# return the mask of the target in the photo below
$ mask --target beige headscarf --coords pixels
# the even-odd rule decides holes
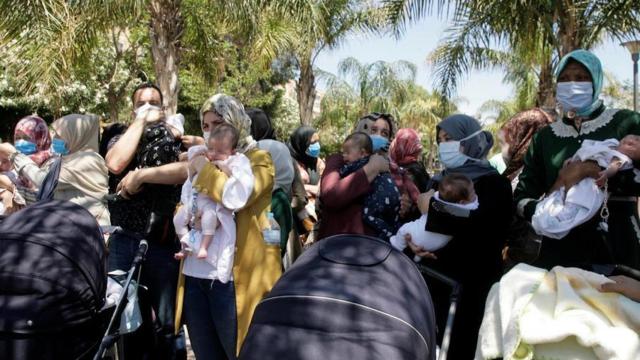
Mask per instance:
[[[204,114],[209,111],[214,112],[220,116],[224,121],[237,129],[240,134],[237,150],[243,153],[255,147],[257,143],[251,135],[251,119],[246,113],[244,107],[240,101],[233,97],[225,94],[220,93],[213,96],[206,100],[200,111],[200,118],[202,127],[204,119]]]
[[[66,144],[69,153],[63,157],[60,175],[60,180],[66,182],[89,196],[101,201],[108,192],[108,171],[104,159],[98,154],[100,122],[98,117],[94,115],[71,114],[58,119],[52,123],[52,129]]]

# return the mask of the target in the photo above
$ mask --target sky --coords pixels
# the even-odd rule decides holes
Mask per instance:
[[[357,58],[361,62],[368,63],[380,60],[388,61],[407,60],[418,66],[417,83],[430,90],[434,88],[432,70],[426,62],[427,55],[436,48],[447,27],[447,21],[431,16],[408,28],[404,36],[397,40],[391,36],[384,37],[359,35],[350,37],[337,49],[323,51],[316,60],[316,66],[321,69],[336,74],[339,61],[350,56]],[[486,100],[506,100],[515,92],[511,86],[502,82],[504,73],[498,69],[490,71],[473,71],[460,81],[456,95],[467,100],[459,104],[460,111],[474,116],[479,108]],[[603,64],[605,71],[612,73],[619,81],[632,80],[632,63],[630,53],[617,42],[606,40],[603,44],[594,49],[595,54],[599,57]]]

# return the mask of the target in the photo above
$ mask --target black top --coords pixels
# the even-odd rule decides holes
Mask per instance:
[[[121,227],[126,230],[141,235],[145,235],[149,229],[152,213],[163,218],[171,217],[180,198],[180,187],[176,185],[164,185],[146,184],[141,192],[133,196],[128,200],[120,200],[109,203],[112,224]],[[181,143],[175,140],[164,124],[162,126],[152,125],[145,128],[136,154],[124,171],[118,175],[110,173],[109,178],[109,187],[110,193],[115,193],[117,185],[130,171],[141,168],[160,166],[178,161]],[[118,141],[121,135],[113,137],[109,142],[109,149]]]
[[[509,226],[513,215],[511,184],[507,178],[497,174],[482,175],[473,182],[479,203],[478,209],[469,212],[468,216],[459,218],[449,224],[441,223],[436,229],[453,235],[451,241],[443,248],[435,252],[437,260],[424,260],[424,264],[437,271],[457,281],[463,286],[451,338],[449,358],[473,358],[478,333],[483,314],[486,297],[493,283],[500,279],[502,272],[501,250],[505,244]],[[443,332],[448,310],[451,288],[433,281],[428,283],[432,292],[440,331]],[[434,229],[436,219],[429,219],[433,224],[427,224],[427,229]],[[429,216],[436,212],[430,207]]]

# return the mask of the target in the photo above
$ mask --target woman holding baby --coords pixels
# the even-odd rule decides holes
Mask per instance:
[[[542,196],[549,196],[553,191],[561,189],[567,192],[584,178],[601,178],[603,169],[592,161],[579,161],[567,162],[587,140],[622,140],[617,150],[627,155],[633,160],[639,160],[640,141],[632,135],[640,135],[640,114],[629,110],[607,108],[599,97],[602,89],[603,71],[599,60],[593,53],[583,50],[576,50],[563,57],[558,65],[556,98],[559,118],[534,136],[524,160],[524,167],[514,194],[518,214],[530,221]],[[640,187],[634,168],[619,171],[607,179],[605,189],[603,180],[599,182],[610,196],[605,203],[609,213],[608,220],[605,212],[599,212],[590,220],[573,228],[567,235],[560,239],[543,238],[540,254],[535,265],[549,269],[556,265],[569,266],[584,266],[596,263],[619,263],[638,268],[640,264],[640,229],[636,205]]]
[[[432,197],[422,195],[418,204],[424,213],[428,213],[425,231],[451,236],[449,242],[439,250],[429,252],[412,242],[409,234],[409,246],[416,255],[422,256],[425,265],[452,278],[462,286],[462,294],[458,302],[458,310],[450,339],[449,358],[473,358],[476,341],[484,309],[484,301],[492,284],[499,279],[502,273],[501,262],[501,250],[505,242],[508,228],[512,215],[512,192],[509,180],[501,175],[491,166],[486,158],[493,144],[493,137],[489,132],[483,131],[477,119],[464,115],[453,115],[443,120],[437,127],[438,155],[445,170],[433,177],[433,188],[440,191]],[[450,286],[432,280],[429,285],[436,312],[440,342],[448,315]]]

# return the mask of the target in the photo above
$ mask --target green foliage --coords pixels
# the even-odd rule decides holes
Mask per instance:
[[[281,106],[276,111],[271,118],[273,126],[275,130],[277,139],[285,143],[288,141],[291,134],[300,124],[299,108],[296,101],[288,97],[283,97]]]

